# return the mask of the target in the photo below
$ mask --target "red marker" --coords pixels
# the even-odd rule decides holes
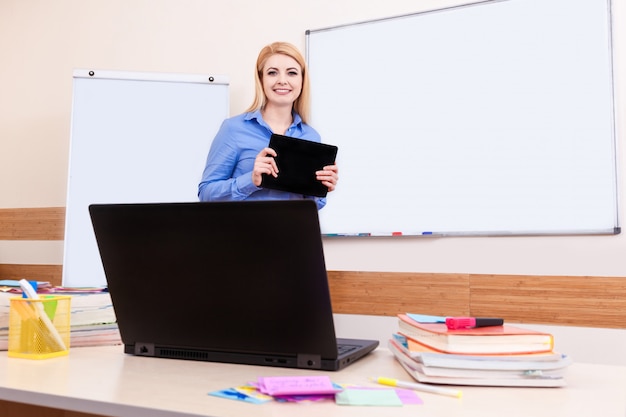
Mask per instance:
[[[447,317],[446,320],[446,324],[448,329],[462,329],[482,327],[497,326],[501,326],[504,324],[504,320],[500,318],[485,318],[463,317]]]

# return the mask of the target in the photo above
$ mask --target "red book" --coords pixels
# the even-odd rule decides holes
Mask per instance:
[[[545,352],[553,351],[554,340],[551,334],[509,325],[472,328],[468,329],[448,329],[445,323],[420,323],[403,314],[399,314],[399,333],[412,340],[440,352],[456,354],[489,355],[523,354]]]

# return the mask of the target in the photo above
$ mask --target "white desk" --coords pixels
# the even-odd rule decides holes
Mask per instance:
[[[34,404],[66,410],[120,417],[176,417],[193,416],[234,417],[248,416],[263,417],[297,416],[301,417],[402,416],[439,417],[451,416],[460,417],[527,417],[626,416],[626,367],[577,363],[571,366],[567,377],[568,388],[501,388],[469,387],[463,388],[463,399],[458,399],[426,393],[419,394],[424,401],[423,405],[386,408],[339,406],[331,402],[308,404],[267,403],[260,406],[206,395],[210,391],[236,386],[261,376],[316,374],[320,371],[312,371],[126,356],[120,347],[74,348],[67,357],[37,361],[33,360],[8,358],[6,352],[0,352],[0,399],[13,402]],[[338,383],[368,384],[367,376],[378,375],[410,379],[386,349],[380,349],[342,371],[325,373]]]

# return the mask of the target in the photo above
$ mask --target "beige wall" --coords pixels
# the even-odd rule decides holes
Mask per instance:
[[[288,40],[304,50],[305,30],[314,29],[460,4],[467,1],[417,0],[364,1],[360,0],[262,0],[232,0],[220,2],[205,0],[1,0],[0,5],[0,169],[0,207],[40,207],[65,205],[71,110],[72,71],[76,68],[117,70],[225,74],[231,79],[231,114],[240,113],[252,99],[252,77],[254,62],[260,47],[274,40]],[[405,239],[325,240],[328,269],[339,270],[450,272],[509,274],[626,276],[626,235],[613,236]],[[0,263],[62,263],[62,244],[55,242],[13,242],[0,242]],[[614,0],[617,117],[619,142],[623,142],[625,84],[623,75],[626,52],[626,7],[623,0]],[[619,164],[625,166],[626,156],[622,147],[619,152]],[[391,71],[388,82],[395,82]]]

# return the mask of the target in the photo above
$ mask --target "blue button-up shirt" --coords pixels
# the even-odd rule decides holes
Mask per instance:
[[[263,120],[260,110],[225,119],[211,145],[202,178],[198,188],[198,196],[201,201],[277,200],[302,199],[313,199],[320,210],[326,203],[326,199],[312,196],[308,196],[258,187],[252,181],[252,173],[256,156],[264,148],[268,146],[272,131],[268,124]],[[319,142],[321,138],[317,131],[302,121],[299,115],[294,113],[293,122],[284,135]]]

